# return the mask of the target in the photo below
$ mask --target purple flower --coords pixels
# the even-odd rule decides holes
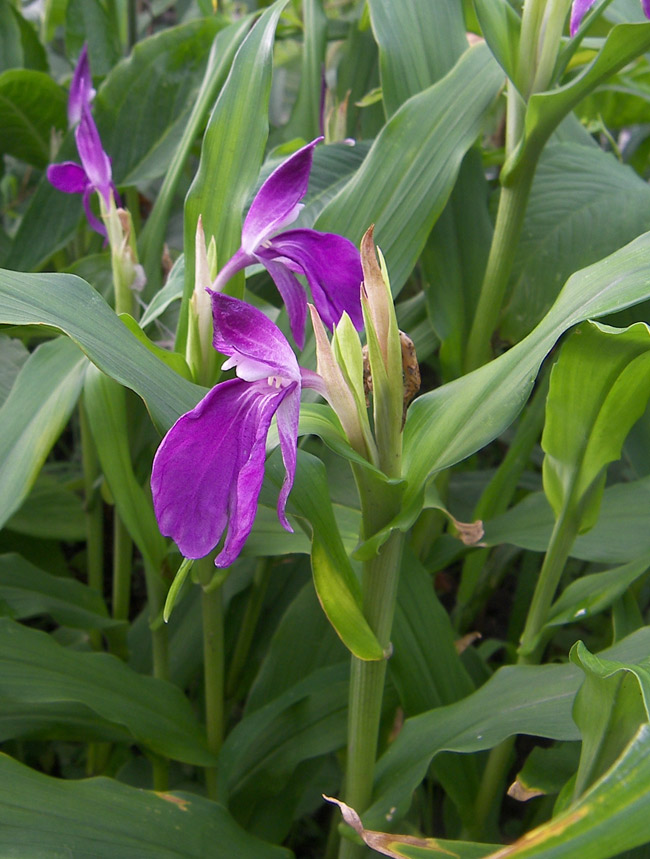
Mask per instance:
[[[296,152],[275,170],[262,185],[251,205],[243,225],[241,247],[219,273],[211,288],[219,292],[235,273],[254,263],[261,263],[272,277],[287,307],[292,333],[299,346],[303,347],[306,315],[306,295],[295,273],[304,275],[312,292],[312,297],[322,319],[331,330],[346,310],[358,330],[363,325],[360,301],[360,285],[363,278],[358,249],[349,240],[340,236],[307,229],[282,230],[296,219],[302,207],[300,201],[307,190],[314,148],[323,138],[317,138]]]
[[[228,357],[223,369],[236,368],[238,378],[217,384],[195,408],[181,417],[165,436],[154,458],[151,482],[155,513],[162,533],[173,538],[184,556],[195,559],[207,555],[218,543],[227,525],[225,543],[215,562],[217,566],[229,566],[239,554],[252,528],[264,474],[266,438],[272,419],[276,415],[281,452],[286,472],[276,508],[283,528],[292,531],[284,511],[295,473],[301,386],[325,389],[318,374],[299,368],[294,353],[279,329],[262,312],[235,298],[218,293],[211,293],[214,325],[213,347]]]
[[[81,119],[84,106],[90,108],[91,102],[95,95],[95,91],[93,87],[88,58],[87,46],[85,43],[76,66],[70,88],[67,110],[69,128],[74,127]]]
[[[80,123],[74,132],[81,165],[71,161],[50,165],[47,170],[47,178],[54,187],[65,193],[82,193],[84,207],[90,226],[102,235],[106,236],[106,230],[103,224],[93,213],[90,207],[90,194],[95,191],[102,196],[106,209],[110,208],[111,192],[117,199],[117,193],[112,180],[111,162],[108,156],[103,150],[99,134],[91,114],[89,105],[85,103],[82,107]]]
[[[585,15],[596,0],[573,0],[570,21],[570,36],[574,37]],[[645,16],[650,19],[650,0],[640,0]]]

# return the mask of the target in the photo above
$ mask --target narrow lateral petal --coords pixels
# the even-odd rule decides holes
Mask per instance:
[[[345,310],[358,330],[362,329],[363,323],[360,300],[360,288],[363,276],[359,252],[352,242],[342,236],[305,229],[283,232],[269,243],[269,247],[257,251],[260,258],[272,260],[285,257],[301,268],[308,281],[315,304],[322,319],[330,329],[339,321]]]
[[[295,476],[297,457],[297,443],[300,407],[300,388],[297,384],[293,391],[285,397],[278,408],[276,416],[281,452],[286,473],[278,498],[277,512],[280,522],[287,531],[293,531],[286,517],[286,504],[288,496],[292,488]]]
[[[264,264],[272,278],[286,306],[293,338],[300,349],[304,348],[305,329],[307,306],[305,290],[295,276],[284,264],[266,259]]]
[[[242,232],[242,248],[248,253],[254,253],[256,248],[266,239],[293,221],[299,213],[299,202],[307,191],[313,156],[313,149],[323,138],[319,137],[297,151],[278,167],[273,172],[263,184],[254,199],[244,222]]]
[[[82,112],[84,106],[89,106],[95,95],[95,90],[93,89],[88,58],[87,44],[84,45],[75,69],[70,87],[67,110],[69,127],[71,128],[81,120]]]
[[[570,33],[571,37],[575,36],[584,16],[593,4],[595,0],[574,0],[571,11],[570,24]]]
[[[215,349],[223,354],[230,356],[224,367],[228,369],[235,366],[240,377],[249,381],[254,381],[272,376],[280,376],[284,379],[300,381],[300,373],[296,358],[288,342],[280,330],[264,313],[239,299],[219,293],[211,293],[214,328],[213,344]]]
[[[84,170],[80,165],[74,162],[64,162],[62,163],[49,165],[47,169],[47,176],[48,180],[56,189],[65,193],[83,193],[88,185],[88,179]]]
[[[82,111],[81,121],[75,133],[77,147],[83,167],[90,183],[96,191],[102,195],[107,207],[110,205],[110,195],[112,187],[112,174],[110,160],[103,150],[99,134],[89,109],[86,105]]]
[[[273,387],[265,383],[249,383],[235,379],[216,385],[194,409],[181,417],[163,439],[154,459],[151,482],[154,508],[161,532],[175,541],[184,556],[190,558],[204,557],[217,545],[229,520],[230,546],[235,542],[241,547],[252,527],[259,491],[264,473],[264,451],[267,432],[273,415],[290,389]]]

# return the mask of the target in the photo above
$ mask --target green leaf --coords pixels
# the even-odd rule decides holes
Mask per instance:
[[[21,69],[15,69],[0,74],[0,124],[3,130],[0,139],[0,154],[7,154],[41,169],[45,168],[51,159],[52,132],[57,129],[62,130],[67,126],[66,106],[67,100],[64,90],[43,72]]]
[[[86,539],[86,526],[83,506],[80,496],[69,489],[51,474],[41,473],[36,480],[29,494],[18,510],[9,518],[5,526],[15,532],[38,538],[53,539],[69,541],[80,541]]]
[[[21,368],[29,356],[29,352],[21,340],[11,338],[6,335],[0,335],[0,406],[5,401],[18,374]]]
[[[373,30],[379,49],[382,92],[386,114],[390,117],[406,100],[432,85],[447,74],[467,47],[467,42],[461,5],[453,0],[439,0],[435,4],[422,0],[403,0],[399,4],[386,0],[370,0],[369,6]]]
[[[177,338],[180,344],[185,343],[187,303],[194,287],[195,269],[195,236],[198,218],[201,214],[207,242],[215,236],[218,266],[222,268],[239,247],[241,240],[242,212],[256,181],[268,134],[268,104],[271,82],[273,48],[276,27],[287,0],[277,0],[262,15],[237,51],[230,73],[213,109],[204,135],[199,166],[185,201],[184,239],[186,274],[184,303]],[[243,275],[239,275],[229,284],[230,293],[243,298]]]
[[[145,559],[154,571],[160,571],[167,552],[167,543],[160,533],[155,517],[151,500],[137,481],[132,467],[128,439],[128,425],[125,393],[123,388],[94,367],[89,367],[84,388],[84,404],[100,463],[121,518],[129,533]]]
[[[511,81],[517,80],[517,71],[521,21],[517,13],[508,0],[474,0],[474,6],[482,33],[493,54]]]
[[[90,64],[93,74],[102,76],[108,74],[121,57],[122,49],[117,12],[117,6],[107,0],[67,0],[65,33],[66,51],[69,56],[79,56],[84,43],[88,44]]]
[[[0,0],[0,70],[23,67],[23,54],[20,36],[20,31],[17,14],[10,0]]]
[[[620,24],[610,31],[603,46],[594,59],[583,72],[563,87],[546,92],[533,94],[528,101],[525,118],[525,129],[523,141],[504,166],[501,175],[501,184],[508,185],[515,181],[524,164],[536,161],[549,137],[562,120],[579,102],[602,82],[650,48],[650,23],[637,24]]]
[[[23,366],[9,395],[0,409],[0,482],[3,488],[0,498],[0,524],[4,524],[21,505],[28,495],[47,456],[66,425],[79,397],[87,362],[72,343],[65,338],[57,338],[38,347]]]
[[[192,381],[192,375],[190,370],[184,357],[177,352],[172,352],[160,347],[152,341],[142,329],[137,321],[129,313],[121,313],[119,315],[126,328],[134,335],[139,342],[143,345],[160,361],[165,364],[177,374],[188,381]]]
[[[575,271],[593,263],[616,250],[650,227],[650,188],[630,167],[622,165],[614,156],[594,147],[588,147],[573,143],[552,143],[545,148],[535,175],[513,268],[509,299],[500,328],[500,334],[512,342],[520,341],[539,321],[555,299],[566,279]],[[611,217],[612,210],[618,213],[616,218]]]
[[[546,665],[542,666],[510,666],[499,669],[491,679],[471,695],[456,703],[436,709],[407,720],[400,734],[378,762],[375,781],[374,803],[363,817],[367,825],[381,827],[387,813],[399,818],[409,806],[412,793],[426,773],[432,758],[444,750],[466,753],[491,748],[514,734],[527,734],[559,740],[578,740],[579,733],[571,714],[572,704],[583,676],[574,665]],[[612,658],[628,662],[645,659],[650,645],[650,627],[645,627],[601,654],[605,658]]]
[[[362,166],[341,191],[323,211],[316,223],[318,230],[341,232],[357,244],[371,223],[376,223],[375,238],[386,259],[393,291],[399,292],[418,259],[430,230],[443,209],[454,185],[463,156],[475,140],[503,82],[503,73],[485,46],[477,46],[466,51],[450,72],[440,81],[404,103],[380,132]]]
[[[0,849],[6,854],[27,857],[52,855],[63,844],[69,855],[95,857],[99,859],[145,859],[205,859],[207,853],[213,859],[288,859],[292,855],[286,849],[265,843],[244,832],[222,806],[193,794],[155,793],[134,788],[107,778],[78,781],[56,779],[40,774],[3,754],[0,758]]]
[[[137,674],[116,657],[102,653],[82,653],[61,647],[49,634],[25,627],[9,619],[0,618],[0,717],[5,703],[15,712],[17,705],[22,706],[24,712],[38,714],[40,705],[71,703],[74,708],[83,705],[105,720],[128,730],[133,740],[156,753],[201,766],[213,765],[214,761],[191,706],[177,687],[168,682]]]
[[[429,476],[460,461],[483,447],[502,432],[512,422],[527,400],[539,367],[548,352],[562,333],[575,324],[592,317],[606,315],[650,297],[650,234],[645,234],[614,254],[572,276],[549,312],[528,337],[488,364],[465,376],[417,398],[409,409],[404,434],[404,471],[409,483],[404,506],[419,493]]]
[[[644,412],[650,393],[650,331],[642,322],[623,330],[586,322],[575,331],[563,346],[551,374],[542,447],[546,454],[543,467],[544,490],[556,516],[562,515],[571,518],[581,532],[589,530],[597,519],[606,476],[606,466],[620,457],[623,443],[631,427]]]
[[[18,325],[33,324],[54,326],[68,335],[103,372],[123,385],[132,389],[145,401],[154,422],[162,432],[166,432],[180,415],[192,409],[204,394],[205,390],[181,378],[158,359],[134,337],[99,295],[84,281],[77,277],[63,274],[48,274],[36,275],[0,270],[0,322]]]
[[[122,624],[109,617],[105,604],[100,594],[78,581],[52,575],[40,569],[16,554],[0,555],[0,601],[2,605],[2,614],[17,619],[24,619],[42,615],[50,615],[58,624],[81,629],[106,629]]]
[[[361,604],[361,588],[342,541],[333,512],[325,467],[316,457],[299,450],[295,482],[289,498],[289,506],[299,515],[307,519],[311,527],[312,547],[312,569],[316,591],[324,611],[343,642],[355,656],[365,660],[379,660],[385,658],[383,650],[363,615]],[[276,455],[269,462],[268,467],[275,484],[281,484],[284,477],[284,468]]]
[[[321,90],[327,44],[327,19],[323,7],[323,0],[304,0],[302,7],[304,34],[298,94],[288,125],[282,129],[286,140],[298,136],[308,140],[313,139],[321,134]]]
[[[582,642],[578,641],[571,650],[570,659],[584,671],[585,678],[574,703],[573,716],[582,734],[582,750],[573,793],[574,799],[578,797],[613,764],[636,733],[641,724],[648,723],[650,696],[650,675],[647,665],[634,666],[599,658],[591,654]]]
[[[108,69],[109,73],[98,91],[94,107],[97,125],[104,148],[111,157],[114,180],[118,185],[141,183],[164,175],[179,144],[194,105],[197,90],[205,74],[208,54],[216,34],[223,25],[220,20],[213,17],[196,20],[167,29],[137,43],[128,58]],[[92,73],[102,73],[93,65],[92,44],[89,45]]]

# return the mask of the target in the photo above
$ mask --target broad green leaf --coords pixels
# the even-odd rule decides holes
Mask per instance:
[[[607,488],[604,493],[599,520],[591,531],[578,537],[571,549],[571,556],[585,560],[611,564],[620,564],[637,561],[640,557],[650,554],[650,479],[646,478],[630,483],[620,483]],[[532,493],[519,504],[503,515],[485,523],[485,541],[490,545],[509,543],[534,551],[545,552],[553,526],[553,514],[544,493]]]
[[[421,253],[428,235],[451,193],[464,154],[474,142],[503,82],[503,73],[485,46],[477,46],[466,51],[450,72],[440,81],[404,103],[380,132],[361,167],[341,191],[322,212],[316,223],[317,229],[342,233],[357,244],[371,223],[376,223],[375,239],[385,256],[394,292],[399,292]]]
[[[22,366],[29,356],[29,352],[21,340],[8,337],[7,335],[0,335],[0,406],[5,401],[18,374]]]
[[[647,663],[636,666],[599,658],[590,653],[581,640],[571,649],[570,660],[584,671],[585,678],[574,703],[573,716],[582,734],[582,750],[573,793],[574,800],[612,765],[635,735],[640,725],[648,723],[650,696],[650,674]]]
[[[461,5],[453,0],[439,0],[435,4],[422,0],[403,0],[398,4],[385,0],[370,0],[369,6],[373,32],[379,47],[380,68],[383,100],[387,116],[391,116],[407,99],[426,89],[447,74],[467,47],[467,41]]]
[[[2,131],[0,138],[0,154],[7,154],[41,169],[45,168],[51,159],[52,131],[65,129],[67,125],[66,106],[67,99],[64,90],[43,72],[23,69],[13,69],[0,74],[0,124]]]
[[[3,488],[0,498],[0,525],[4,523],[21,505],[28,495],[47,456],[66,425],[78,399],[87,365],[86,360],[67,338],[57,338],[38,347],[23,366],[9,395],[0,409],[0,482]]]
[[[363,615],[361,604],[361,589],[340,536],[331,503],[325,467],[316,457],[299,450],[295,482],[289,498],[289,508],[307,520],[311,529],[312,547],[312,569],[316,591],[324,611],[343,642],[359,659],[378,660],[385,658],[383,650]],[[284,468],[277,456],[270,460],[268,467],[273,480],[279,485],[284,477]]]
[[[625,66],[632,60],[650,48],[650,23],[637,24],[620,24],[611,30],[603,46],[594,59],[583,72],[564,86],[547,92],[533,94],[528,101],[525,118],[525,129],[523,141],[504,166],[501,176],[502,184],[510,184],[515,181],[524,164],[536,161],[549,137],[562,120],[579,102],[602,82]]]
[[[103,146],[112,159],[113,176],[117,184],[133,184],[150,180],[164,175],[179,144],[192,110],[197,90],[205,74],[208,53],[217,31],[223,26],[219,19],[213,17],[192,21],[167,29],[137,43],[128,58],[111,68],[97,94],[94,111]],[[89,45],[92,73],[102,73],[93,65],[92,44]]]
[[[276,27],[287,0],[277,0],[259,19],[238,50],[228,76],[210,116],[203,140],[199,167],[185,200],[184,241],[186,273],[184,306],[177,334],[178,343],[184,343],[186,335],[186,303],[194,287],[195,265],[195,236],[198,219],[201,215],[207,242],[215,237],[218,266],[222,268],[240,246],[243,208],[256,181],[268,134],[268,104],[271,82],[273,47]],[[230,293],[243,298],[243,275],[238,275],[229,286]]]
[[[20,36],[20,29],[16,12],[10,0],[0,0],[0,70],[23,67],[23,54]]]
[[[303,25],[303,44],[298,93],[289,123],[283,130],[286,139],[301,137],[306,140],[313,139],[321,134],[321,92],[327,44],[327,19],[323,6],[323,0],[306,0],[302,3]]]
[[[597,519],[606,476],[606,466],[620,457],[623,443],[631,427],[644,412],[650,391],[650,331],[642,322],[624,330],[586,322],[574,331],[563,347],[551,373],[542,446],[546,454],[543,467],[544,490],[556,516],[562,515],[571,518],[580,532],[588,531]]]
[[[512,5],[506,0],[474,0],[474,6],[483,36],[497,60],[511,81],[517,80],[517,70],[521,20]]]
[[[293,533],[287,532],[280,524],[275,506],[268,506],[259,502],[253,528],[241,553],[242,557],[265,557],[286,555],[295,553],[310,554],[311,542],[307,536],[297,524],[294,517],[289,517],[290,524],[295,528]]]
[[[500,335],[515,343],[530,332],[548,310],[567,278],[578,269],[591,264],[616,250],[650,227],[650,188],[630,167],[622,165],[615,157],[595,147],[587,147],[574,143],[551,143],[544,150],[535,175],[513,268],[509,299],[500,328]],[[618,213],[616,218],[611,217],[612,210]]]
[[[54,856],[64,845],[68,855],[91,856],[102,859],[204,859],[208,855],[214,859],[288,859],[292,854],[286,849],[265,843],[243,831],[234,821],[224,807],[194,794],[155,793],[134,788],[108,778],[78,781],[58,779],[43,775],[4,755],[0,759],[0,849],[7,856]]]
[[[49,574],[30,563],[17,554],[0,555],[0,614],[17,619],[24,619],[42,615],[49,615],[61,625],[84,629],[104,629],[121,624],[110,617],[100,594],[75,579],[67,579]]]
[[[80,541],[86,539],[86,526],[83,505],[80,496],[66,487],[62,481],[54,476],[43,471],[36,480],[29,494],[18,510],[8,519],[5,526],[15,532],[33,537],[72,541]]]
[[[3,617],[0,622],[0,716],[4,702],[11,707],[13,713],[18,705],[38,716],[39,705],[64,704],[83,705],[105,720],[128,730],[132,740],[157,753],[185,762],[203,766],[213,764],[213,759],[191,706],[177,687],[168,682],[137,674],[116,657],[103,653],[82,653],[62,647],[48,634],[26,627]]]
[[[650,297],[650,234],[645,234],[616,253],[572,276],[549,312],[530,335],[492,362],[465,376],[417,398],[409,409],[404,434],[404,471],[409,483],[404,505],[409,510],[409,503],[421,490],[428,477],[476,452],[501,433],[515,418],[527,399],[542,361],[562,333],[577,323],[592,317],[606,315]]]
[[[406,721],[400,734],[378,762],[375,781],[374,803],[364,816],[366,825],[380,828],[390,812],[398,819],[409,806],[412,793],[425,775],[433,757],[444,750],[466,753],[491,748],[513,734],[527,734],[559,740],[578,740],[579,733],[571,714],[574,697],[582,680],[582,673],[574,665],[547,665],[543,666],[510,666],[499,669],[491,679],[471,695],[456,703],[429,711]],[[645,627],[604,652],[600,656],[630,662],[645,660],[650,644],[650,627]]]
[[[79,56],[84,43],[88,44],[89,58],[92,71],[96,75],[107,75],[121,57],[122,51],[117,6],[107,0],[67,0],[65,35],[67,55]]]
[[[579,621],[605,610],[650,568],[650,556],[646,556],[610,570],[580,577],[569,585],[551,607],[545,627],[552,627]]]
[[[75,276],[60,274],[48,274],[36,275],[0,270],[0,322],[17,325],[32,324],[54,326],[68,335],[103,372],[123,385],[132,389],[145,401],[154,422],[162,432],[167,431],[180,415],[193,408],[204,394],[205,390],[182,379],[157,358],[133,336],[100,296],[84,281]]]
[[[156,293],[151,301],[147,306],[142,316],[139,321],[139,325],[144,329],[162,315],[172,303],[182,298],[184,286],[184,255],[181,255],[176,261],[169,274],[164,286]]]
[[[208,112],[229,71],[234,55],[250,26],[250,19],[246,17],[218,32],[210,50],[204,76],[190,113],[185,120],[181,139],[172,157],[150,214],[138,241],[140,258],[148,277],[146,294],[155,293],[160,281],[160,266],[167,224],[176,192],[192,147],[204,123]]]
[[[164,363],[178,375],[182,377],[188,381],[192,381],[192,374],[183,355],[173,351],[169,351],[160,347],[150,339],[137,322],[129,313],[120,313],[120,318],[125,326],[136,338],[146,348],[160,361]]]
[[[116,508],[126,528],[145,559],[153,571],[160,571],[167,552],[167,543],[158,528],[151,500],[136,479],[131,461],[128,437],[128,426],[125,390],[95,367],[89,367],[84,387],[84,405],[100,463],[115,502]]]
[[[312,228],[317,218],[325,207],[345,185],[361,165],[369,150],[370,144],[364,140],[351,145],[344,143],[336,143],[318,146],[314,151],[313,165],[310,175],[308,192],[303,199],[304,207],[293,225],[298,228],[303,227]]]

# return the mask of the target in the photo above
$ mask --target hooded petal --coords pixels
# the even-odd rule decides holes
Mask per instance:
[[[236,366],[239,377],[249,381],[265,379],[271,376],[278,376],[285,380],[300,382],[300,372],[295,355],[279,328],[261,311],[236,298],[219,293],[211,293],[214,328],[213,346],[216,350],[231,357],[224,365],[225,370]]]
[[[68,122],[70,129],[74,126],[81,120],[82,112],[84,106],[89,106],[95,95],[95,90],[93,89],[88,58],[87,44],[84,45],[75,69],[70,88],[67,110],[68,116]]]
[[[595,0],[574,0],[571,11],[570,22],[570,36],[574,37],[581,23],[583,18],[589,9],[593,4]]]
[[[313,149],[323,138],[319,137],[300,149],[275,169],[262,185],[251,205],[243,225],[242,234],[242,247],[248,254],[253,253],[262,242],[295,220],[300,210],[299,202],[307,191],[313,156]]]
[[[300,268],[307,278],[315,304],[322,319],[330,329],[340,320],[343,312],[347,312],[356,328],[360,330],[363,324],[360,300],[360,288],[363,276],[359,252],[352,242],[342,236],[305,229],[299,229],[285,232],[271,240],[265,248],[258,250],[257,254],[262,260],[281,261],[283,257]]]
[[[77,163],[68,161],[62,163],[49,165],[47,169],[47,177],[49,182],[58,190],[67,193],[84,193],[88,184],[88,178],[83,168]]]
[[[162,533],[173,538],[184,556],[191,558],[205,557],[217,544],[228,524],[228,532],[224,547],[215,563],[225,567],[237,557],[252,527],[264,473],[265,442],[272,417],[286,398],[300,387],[296,384],[277,388],[265,382],[250,383],[234,378],[214,387],[196,407],[178,420],[164,438],[154,458],[151,482],[155,513]]]
[[[110,195],[112,188],[112,174],[110,160],[102,148],[101,139],[87,104],[83,109],[80,123],[76,130],[75,135],[78,150],[84,170],[92,187],[103,196],[106,206],[110,206]]]

